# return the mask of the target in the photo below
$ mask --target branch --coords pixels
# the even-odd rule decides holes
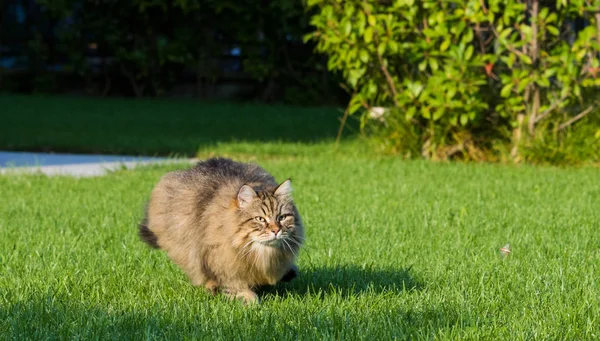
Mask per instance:
[[[486,14],[487,16],[488,12],[488,11],[486,7],[485,6],[485,0],[480,0],[480,4],[485,15]]]
[[[480,49],[482,55],[485,54],[485,46],[484,39],[479,22],[475,24],[475,31],[478,37]]]
[[[397,97],[397,92],[393,79],[383,61],[382,55],[378,52],[377,51],[377,56],[380,64],[380,68],[381,70],[384,74],[389,87],[392,93],[393,100],[396,107],[399,107],[399,104],[396,97]]]
[[[391,92],[392,92],[393,101],[396,107],[399,107],[399,104],[397,100],[397,91],[395,85],[386,65],[384,63],[382,55],[378,51],[379,42],[378,35],[375,31],[374,35],[375,49],[378,59],[380,66],[380,68],[383,73],[385,77]],[[366,6],[365,11],[367,16],[371,15],[370,10]]]
[[[521,56],[526,55],[526,54],[522,52],[507,44],[503,44],[509,51],[519,56]],[[501,40],[498,33],[493,25],[490,25],[490,27],[495,37],[501,42]]]
[[[530,20],[532,31],[532,40],[530,43],[531,47],[530,54],[533,64],[536,65],[538,58],[539,51],[538,50],[538,30],[539,0],[530,0]],[[540,100],[540,87],[536,84],[532,82],[533,90],[533,101],[531,110],[530,117],[528,124],[529,133],[534,136],[535,130],[535,126],[536,118],[539,114]]]
[[[589,107],[580,113],[564,123],[559,126],[558,130],[560,131],[568,127],[575,122],[581,119],[591,112],[593,110],[593,106],[589,106]]]
[[[555,102],[543,112],[538,116],[536,117],[535,122],[536,123],[543,119],[544,118],[557,108],[560,103],[565,100],[567,96],[565,95],[563,95],[559,100]]]
[[[531,18],[532,36],[531,46],[532,52],[531,50],[532,60],[535,65],[538,58],[538,16],[539,0],[532,0],[532,3],[530,13]]]
[[[596,12],[594,16],[596,20],[597,35],[596,38],[598,44],[600,45],[600,12]]]
[[[346,123],[348,117],[350,113],[350,105],[352,104],[352,100],[350,100],[349,103],[346,108],[343,116],[341,122],[336,138],[336,146],[338,146],[341,138],[342,133]],[[357,92],[355,90],[352,96],[353,99]],[[363,106],[367,106],[364,104],[363,102]]]

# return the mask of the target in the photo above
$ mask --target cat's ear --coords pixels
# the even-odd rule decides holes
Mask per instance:
[[[243,185],[240,189],[237,196],[238,201],[238,205],[240,208],[244,208],[250,205],[251,202],[256,198],[257,194],[251,187],[247,185]]]
[[[285,197],[291,197],[292,191],[291,180],[287,179],[278,186],[274,192],[275,197],[276,196]]]

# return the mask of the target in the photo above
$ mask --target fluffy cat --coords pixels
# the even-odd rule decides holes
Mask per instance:
[[[292,189],[289,179],[278,185],[269,173],[257,165],[241,163],[222,158],[213,158],[198,163],[190,169],[171,172],[163,176],[153,190],[146,209],[146,215],[140,226],[139,235],[148,245],[165,250],[172,261],[185,271],[193,285],[205,287],[214,294],[218,289],[230,297],[240,298],[247,303],[258,302],[258,297],[253,290],[261,285],[273,285],[280,280],[288,281],[296,277],[297,269],[294,263],[304,239],[304,229],[302,221],[291,195]]]

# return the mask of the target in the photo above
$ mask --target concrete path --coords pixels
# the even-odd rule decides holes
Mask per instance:
[[[89,155],[67,154],[36,153],[20,152],[6,152],[0,151],[0,174],[15,172],[40,172],[47,175],[69,175],[79,177],[98,176],[103,175],[110,171],[126,168],[129,169],[140,165],[173,162],[189,162],[194,160],[182,159],[147,157],[124,156],[110,155]]]

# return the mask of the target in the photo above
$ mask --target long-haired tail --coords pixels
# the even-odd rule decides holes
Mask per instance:
[[[138,234],[141,239],[150,246],[158,249],[159,247],[157,240],[157,236],[148,228],[148,220],[147,216],[145,216],[142,221],[139,225],[139,230]]]

